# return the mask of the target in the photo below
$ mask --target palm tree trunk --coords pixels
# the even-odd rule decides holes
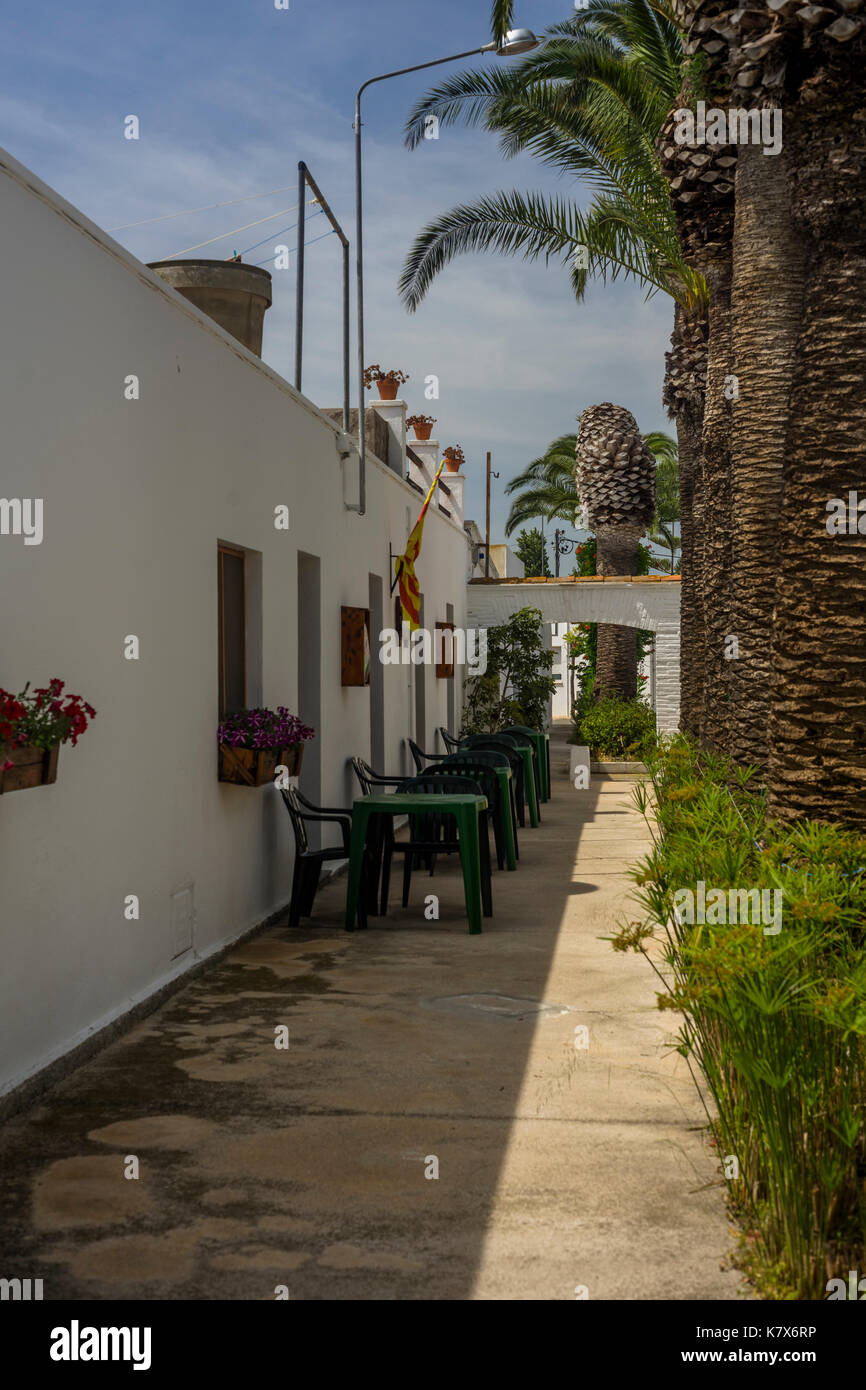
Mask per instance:
[[[785,143],[791,158],[793,226],[805,243],[805,284],[802,321],[791,393],[791,426],[786,453],[780,523],[781,554],[772,655],[775,682],[770,715],[769,807],[779,818],[809,816],[866,825],[866,534],[827,534],[828,504],[856,492],[858,502],[866,498],[866,391],[866,298],[866,111],[862,99],[862,54],[838,49],[802,86],[797,104],[786,118]]]
[[[730,753],[738,763],[764,765],[769,757],[768,725],[773,679],[771,654],[779,559],[779,524],[792,377],[802,306],[804,245],[792,226],[790,177],[786,153],[766,157],[759,146],[742,145],[737,162],[732,304],[733,316],[733,369],[738,377],[739,399],[733,403],[731,539],[732,543],[731,633],[736,639],[735,653],[728,663],[733,707],[737,713],[729,732]]]
[[[707,319],[703,312],[688,313],[677,303],[670,351],[667,355],[663,400],[677,429],[680,485],[681,568],[680,657],[681,687],[681,728],[698,739],[701,734],[705,680],[705,620],[703,587],[704,507],[701,439],[705,392]]]
[[[702,737],[705,746],[722,751],[727,748],[731,721],[730,663],[725,658],[726,640],[730,632],[731,521],[730,453],[731,433],[731,404],[728,381],[732,373],[731,290],[731,241],[718,242],[711,253],[696,256],[693,263],[704,273],[710,293],[706,394],[702,433],[703,476],[705,505],[702,580],[705,620],[705,644]]]
[[[628,699],[637,696],[637,628],[620,625],[599,623],[597,637],[596,680],[594,690],[595,699],[600,699],[612,694]],[[632,576],[637,572],[638,552],[641,529],[621,526],[614,528],[599,526],[596,530],[597,543],[596,560],[596,573],[602,577]]]

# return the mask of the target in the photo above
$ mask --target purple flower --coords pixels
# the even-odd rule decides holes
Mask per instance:
[[[287,748],[313,738],[315,734],[313,729],[305,725],[284,706],[278,706],[276,711],[263,708],[239,711],[226,717],[218,726],[218,741],[234,747],[245,747],[255,749],[274,749]]]

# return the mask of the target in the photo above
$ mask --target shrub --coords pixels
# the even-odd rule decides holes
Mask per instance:
[[[683,1019],[676,1041],[678,1050],[700,1069],[716,1107],[711,1126],[734,1211],[745,1224],[743,1264],[762,1292],[773,1298],[817,1299],[826,1297],[828,1281],[863,1267],[866,1250],[866,959],[866,838],[855,830],[807,821],[784,825],[770,823],[754,769],[736,769],[723,758],[704,754],[680,735],[649,759],[653,791],[640,784],[634,794],[653,834],[654,848],[632,871],[644,917],[622,925],[612,941],[616,950],[645,950],[652,937],[664,943],[659,1008],[678,1010]],[[704,892],[758,890],[781,894],[780,929],[767,932],[765,920],[716,922],[717,912],[677,912],[678,894]]]
[[[578,742],[588,745],[594,756],[619,760],[640,759],[650,752],[656,745],[655,714],[649,707],[637,700],[623,700],[613,694],[596,703],[585,705],[578,727]]]
[[[555,689],[556,680],[550,673],[555,654],[543,645],[541,630],[541,611],[528,606],[513,614],[506,623],[488,628],[487,668],[484,675],[470,678],[466,683],[466,702],[461,730],[464,734],[495,732],[515,723],[539,730],[545,726],[549,700]]]

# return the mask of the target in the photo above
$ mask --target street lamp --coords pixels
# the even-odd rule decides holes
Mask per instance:
[[[359,457],[359,504],[351,504],[351,509],[364,516],[366,505],[366,458],[364,386],[363,258],[361,97],[366,88],[375,83],[483,53],[494,52],[500,57],[510,57],[525,53],[537,47],[540,42],[531,30],[515,29],[507,32],[501,44],[491,42],[481,47],[380,75],[364,82],[356,94],[354,125],[356,158],[356,228],[358,385],[359,393],[358,417]]]
[[[580,542],[575,538],[567,538],[564,531],[556,528],[555,533],[554,547],[555,565],[555,577],[560,578],[560,556],[571,554],[576,546]]]

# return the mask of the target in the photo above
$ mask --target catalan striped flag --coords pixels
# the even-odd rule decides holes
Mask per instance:
[[[439,466],[426,497],[417,520],[409,536],[404,553],[395,557],[395,571],[398,584],[400,601],[405,621],[409,624],[410,632],[419,628],[420,610],[420,588],[415,571],[414,566],[421,549],[424,521],[428,507],[438,485],[440,476],[445,462],[443,458]]]

